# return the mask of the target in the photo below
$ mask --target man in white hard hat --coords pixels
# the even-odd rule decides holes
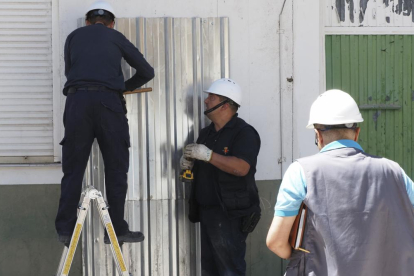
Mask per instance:
[[[119,242],[141,242],[144,238],[143,233],[130,231],[127,223],[124,219],[124,207],[127,188],[127,174],[129,166],[129,151],[130,139],[125,104],[122,92],[126,90],[132,90],[145,84],[154,77],[154,71],[136,47],[123,35],[114,29],[115,19],[115,14],[111,5],[103,1],[97,1],[86,11],[86,26],[73,31],[66,39],[64,51],[66,83],[63,92],[67,96],[64,117],[65,135],[61,143],[62,147],[62,169],[64,174],[61,184],[61,195],[55,224],[61,242],[68,246],[77,218],[77,207],[80,199],[83,177],[93,141],[97,139],[104,160],[106,193],[110,207],[109,211]],[[121,66],[122,57],[136,70],[136,74],[128,80],[124,82]],[[105,236],[104,242],[109,244],[109,238]]]
[[[203,276],[245,275],[246,269],[245,257],[246,245],[245,241],[249,232],[253,231],[260,217],[259,198],[254,176],[256,171],[257,158],[260,147],[260,138],[256,130],[236,115],[242,99],[241,90],[238,84],[232,80],[224,78],[216,81],[205,91],[209,96],[204,100],[206,108],[205,114],[212,122],[209,126],[201,130],[197,142],[186,146],[184,150],[184,154],[180,161],[181,169],[193,169],[194,177],[190,199],[190,205],[189,218],[193,223],[200,222],[201,234],[201,267]]]
[[[350,95],[340,90],[330,90],[320,95],[311,107],[308,128],[313,128],[316,136],[316,143],[320,151],[315,155],[299,159],[290,166],[284,176],[277,199],[274,218],[267,237],[267,247],[282,258],[290,259],[285,275],[316,275],[321,276],[352,275],[412,275],[414,270],[414,184],[398,164],[390,160],[366,154],[357,142],[360,129],[357,124],[363,122],[358,106]],[[289,235],[302,201],[307,207],[306,222],[302,241],[301,250],[293,250],[288,242]]]

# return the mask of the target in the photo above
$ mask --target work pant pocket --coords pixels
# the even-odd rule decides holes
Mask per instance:
[[[124,143],[122,143],[120,151],[121,151],[120,154],[121,155],[119,161],[119,170],[122,172],[128,172],[129,168],[129,156],[130,140],[129,135],[124,139]]]
[[[71,173],[73,170],[74,161],[75,163],[74,145],[73,141],[66,136],[65,136],[59,144],[62,146],[62,170],[64,174]]]
[[[102,101],[101,104],[102,105],[101,112],[101,124],[102,128],[106,131],[111,131],[111,132],[123,130],[127,124],[127,120],[125,115],[121,104],[117,98],[117,101],[112,102],[108,101]]]
[[[223,192],[222,190],[222,200],[226,206],[227,210],[241,210],[250,207],[250,201],[249,194],[245,191],[229,192],[227,191]]]

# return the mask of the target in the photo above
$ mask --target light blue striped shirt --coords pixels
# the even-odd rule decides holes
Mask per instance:
[[[299,208],[303,200],[305,199],[307,191],[306,180],[302,166],[297,162],[293,162],[288,168],[283,178],[279,191],[275,208],[275,216],[285,217],[290,216],[297,216]],[[350,147],[363,151],[362,147],[357,142],[350,140],[338,140],[327,145],[319,152],[323,152],[339,148]],[[408,196],[414,208],[414,183],[401,168]]]

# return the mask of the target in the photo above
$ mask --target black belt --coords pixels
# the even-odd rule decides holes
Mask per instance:
[[[87,86],[83,87],[70,87],[68,90],[68,94],[72,94],[77,92],[75,91],[106,91],[110,92],[119,93],[119,91],[118,90],[110,89],[104,86]]]

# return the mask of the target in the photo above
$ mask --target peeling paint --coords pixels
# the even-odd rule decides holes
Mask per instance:
[[[372,101],[372,96],[369,96],[368,99],[370,101]]]
[[[403,6],[402,5],[402,0],[398,0],[398,2],[395,6],[395,13],[400,14],[401,14]]]
[[[349,4],[350,18],[350,20],[353,24],[354,22],[354,1],[352,0],[346,0],[347,4]]]
[[[360,0],[360,8],[359,21],[361,24],[364,20],[365,14],[367,8],[368,2],[370,0]]]
[[[392,5],[391,9],[393,13],[400,15],[407,16],[412,16],[412,22],[414,22],[414,15],[413,11],[414,9],[414,0],[383,0],[384,8],[386,8]],[[336,10],[337,10],[340,21],[345,22],[346,8],[346,3],[349,9],[349,20],[354,24],[354,13],[355,5],[354,0],[335,0]],[[365,19],[365,15],[368,5],[369,1],[376,2],[378,0],[359,0],[359,22],[362,23]],[[386,15],[386,22],[390,24],[390,17]]]
[[[354,22],[354,0],[335,0],[336,6],[336,10],[337,10],[340,21],[345,21],[346,7],[345,3],[348,4],[350,17],[350,20],[353,24]]]
[[[390,96],[387,95],[385,98],[385,101],[390,101]]]
[[[410,14],[412,14],[414,3],[414,1],[412,0],[410,1],[404,1],[403,11],[404,11],[403,15],[406,16],[410,16]],[[412,20],[414,23],[414,14],[411,16],[413,16]]]
[[[337,9],[340,21],[345,21],[345,0],[336,0],[336,9]],[[350,0],[352,1],[354,0]]]

